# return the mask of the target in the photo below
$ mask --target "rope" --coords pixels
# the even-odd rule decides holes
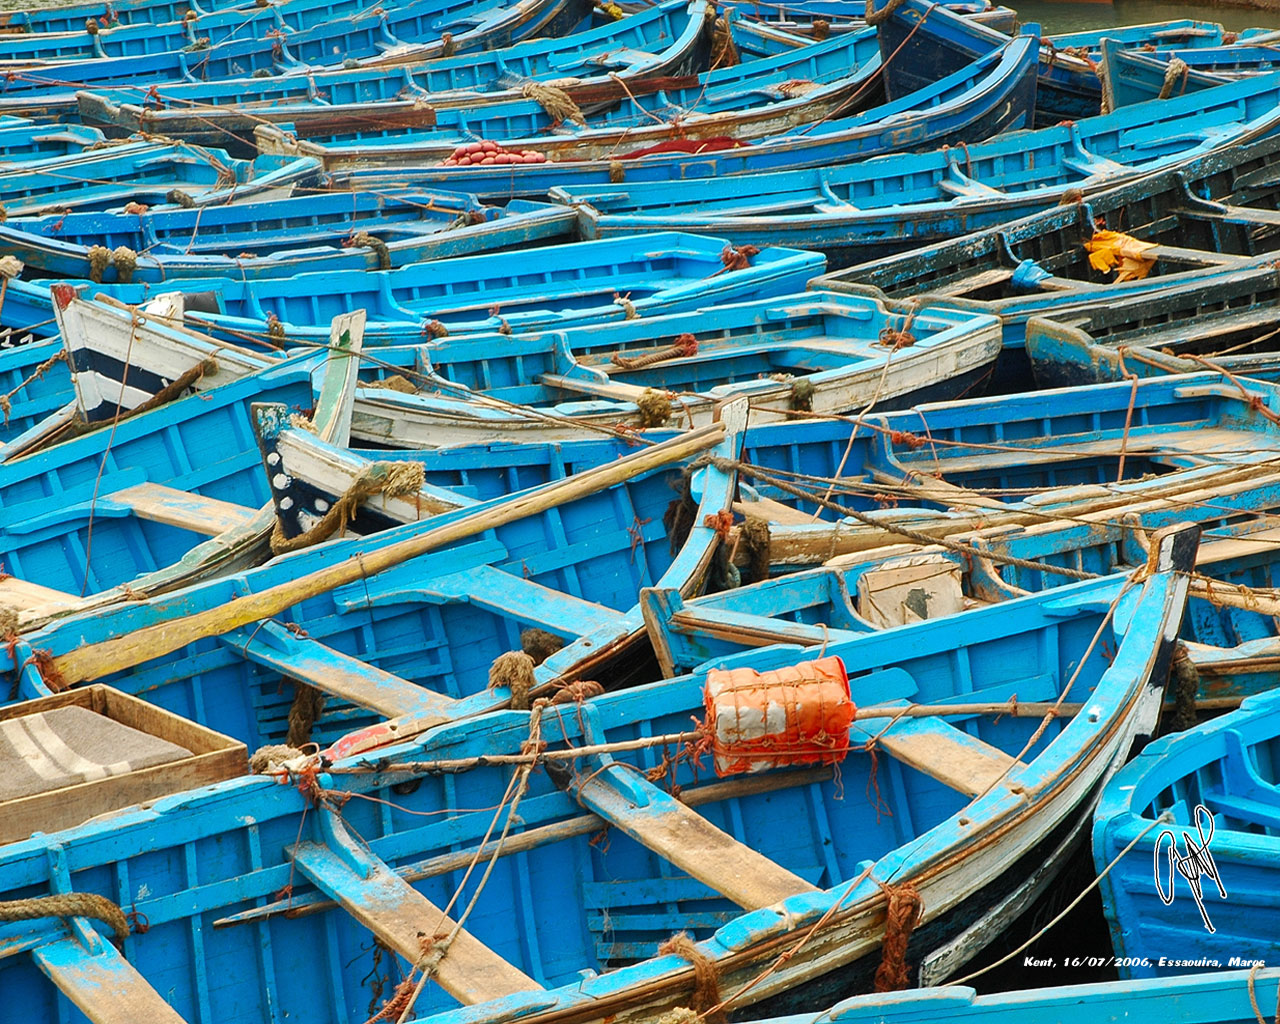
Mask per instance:
[[[866,13],[864,19],[866,24],[871,27],[877,27],[888,20],[904,0],[891,0],[882,8],[875,10],[873,0],[868,0]]]
[[[1161,88],[1157,98],[1161,100],[1168,99],[1172,94],[1174,86],[1181,77],[1184,91],[1189,69],[1188,65],[1181,58],[1173,57],[1167,66]]]
[[[650,388],[646,388],[636,401],[640,416],[642,426],[647,429],[661,426],[672,417],[671,400],[669,393]]]
[[[629,296],[615,295],[613,303],[623,308],[625,320],[629,320],[636,319],[639,315],[634,304]]]
[[[138,263],[138,255],[132,248],[122,245],[113,250],[109,250],[104,246],[95,244],[89,247],[87,255],[90,280],[96,283],[102,283],[103,275],[106,269],[113,266],[116,268],[118,282],[126,284],[131,283]]]
[[[124,412],[117,418],[117,422],[137,416],[167,403],[175,399],[207,374],[212,376],[218,372],[216,359],[209,358],[185,372],[169,384],[164,386],[150,398],[131,409]]]
[[[99,921],[108,925],[119,940],[130,935],[130,929],[125,915],[117,904],[103,896],[93,893],[62,893],[48,896],[0,902],[0,921],[19,921],[38,920],[51,917],[66,918],[80,917]]]
[[[698,351],[698,342],[692,333],[681,333],[675,340],[673,344],[642,356],[628,357],[616,352],[608,358],[611,363],[627,370],[642,369],[672,359],[694,357]]]
[[[314,724],[323,712],[326,700],[326,694],[319,689],[299,680],[293,680],[294,698],[288,716],[288,731],[286,743],[291,748],[301,748],[310,742]]]
[[[423,464],[412,462],[387,462],[372,464],[364,469],[317,523],[309,529],[292,538],[284,536],[281,521],[277,518],[270,541],[272,553],[279,554],[295,551],[326,540],[334,534],[343,532],[355,518],[361,505],[376,494],[394,498],[417,493],[426,479]]]
[[[733,38],[732,31],[727,12],[714,22],[713,30],[711,70],[738,65],[741,60],[739,51]]]
[[[1174,731],[1183,731],[1194,727],[1196,723],[1196,700],[1200,687],[1200,674],[1190,655],[1184,642],[1178,640],[1170,669],[1170,673],[1174,687],[1174,711],[1170,726]]]
[[[538,665],[565,646],[565,641],[560,637],[545,630],[531,627],[521,631],[520,638],[522,650]]]
[[[874,977],[874,992],[900,991],[911,987],[911,975],[906,962],[907,947],[913,931],[920,919],[924,907],[916,887],[909,882],[894,886],[881,883],[881,887],[888,897],[888,904],[884,938],[882,944],[882,959]]]
[[[343,245],[349,247],[368,247],[376,254],[378,261],[378,270],[388,270],[392,268],[391,256],[386,242],[366,231],[358,231]]]
[[[671,937],[659,945],[657,952],[659,956],[673,955],[688,961],[694,968],[694,990],[692,998],[693,1008],[698,1011],[699,1019],[714,1024],[722,1024],[727,1018],[721,1006],[719,972],[714,961],[700,951],[687,933],[681,932]]]
[[[582,111],[566,91],[558,87],[537,83],[527,83],[521,90],[522,96],[533,100],[540,105],[551,118],[554,127],[568,121],[585,126],[586,121]]]
[[[510,690],[510,707],[515,710],[530,710],[530,693],[536,683],[534,671],[535,661],[525,650],[507,652],[498,656],[491,665],[489,672],[488,690],[506,688]]]
[[[249,769],[251,774],[274,774],[286,763],[304,755],[303,751],[296,747],[282,744],[260,746],[249,759]]]
[[[725,471],[735,470],[739,473],[761,479],[784,492],[860,522],[864,525],[902,536],[923,546],[939,546],[963,555],[967,558],[975,557],[999,564],[1060,575],[1077,580],[1098,579],[1098,574],[1034,561],[1013,556],[998,554],[967,543],[941,538],[897,524],[875,519],[857,510],[839,504],[792,485],[760,467],[732,460],[708,456],[709,463]]]

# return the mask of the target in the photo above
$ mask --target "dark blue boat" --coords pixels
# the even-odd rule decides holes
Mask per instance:
[[[671,78],[703,71],[709,57],[712,15],[704,0],[670,0],[645,11],[560,39],[533,39],[486,53],[435,59],[395,68],[376,68],[194,83],[174,83],[152,88],[130,85],[69,96],[72,107],[78,104],[80,120],[117,136],[141,131],[212,145],[253,145],[253,129],[263,123],[286,122],[304,136],[319,131],[313,120],[332,133],[344,124],[431,127],[437,107],[479,104],[520,98],[522,86],[537,80],[561,79],[581,106],[678,85]],[[736,29],[734,41],[745,52],[751,33]]]
[[[612,159],[509,165],[502,168],[463,166],[411,166],[382,170],[354,169],[328,173],[327,180],[335,187],[357,190],[390,187],[398,183],[433,183],[486,197],[541,196],[555,186],[709,178],[788,168],[820,166],[897,150],[984,139],[1006,129],[1029,126],[1034,97],[1035,40],[1026,35],[976,61],[966,68],[903,100],[876,106],[864,113],[830,120],[770,137],[755,144],[674,142],[653,152],[615,153]]]

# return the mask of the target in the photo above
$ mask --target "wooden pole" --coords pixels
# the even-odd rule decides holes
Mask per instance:
[[[385,570],[453,542],[578,499],[708,449],[721,441],[726,428],[715,422],[616,461],[543,486],[435,529],[352,557],[308,575],[229,601],[225,604],[141,628],[124,635],[77,648],[53,659],[59,673],[68,684],[99,678],[174,651],[196,641],[275,616],[302,601]]]

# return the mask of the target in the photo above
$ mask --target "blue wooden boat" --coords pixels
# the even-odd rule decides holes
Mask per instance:
[[[520,98],[522,86],[537,80],[564,79],[580,106],[674,85],[670,78],[695,74],[707,66],[713,15],[704,0],[670,0],[645,11],[562,39],[533,39],[487,53],[437,59],[400,67],[321,72],[257,79],[171,84],[151,90],[133,84],[71,96],[82,123],[100,127],[111,135],[145,132],[211,145],[252,144],[254,127],[262,123],[282,121],[309,135],[309,121],[321,118],[331,132],[343,126],[385,125],[431,127],[435,108]],[[745,42],[746,32],[738,31],[736,42]]]
[[[1253,1001],[1268,1009],[1276,1003],[1279,976],[1275,969],[1215,971],[1211,976],[1176,976],[1163,979],[1067,985],[982,994],[965,985],[949,985],[911,991],[870,994],[841,1001],[827,1011],[787,1017],[775,1016],[758,1020],[758,1024],[913,1024],[920,1021],[945,1019],[959,1023],[999,1021],[1003,1024],[1046,1024],[1086,1017],[1099,1020],[1176,1020],[1185,1024],[1257,1024]],[[1042,968],[1025,976],[1039,985],[1050,980]]]
[[[1127,49],[1113,40],[1104,40],[1100,72],[1111,109],[1152,99],[1160,99],[1200,92],[1225,83],[1239,76],[1220,73],[1212,64],[1201,64],[1194,67],[1175,52],[1149,53]],[[1239,52],[1253,57],[1247,65],[1257,73],[1275,70],[1277,66],[1274,59],[1280,52],[1268,47],[1233,46],[1227,49],[1229,53]],[[1240,59],[1227,58],[1237,67],[1241,65]]]
[[[107,149],[39,160],[0,170],[0,201],[9,217],[76,210],[122,208],[128,205],[201,207],[222,204],[313,180],[318,170],[319,162],[308,158],[259,157],[252,160],[235,160],[222,151],[180,144],[136,143]]]
[[[1154,743],[1109,783],[1095,813],[1093,840],[1095,861],[1101,867],[1116,862],[1099,886],[1122,978],[1150,978],[1178,974],[1201,974],[1275,959],[1280,953],[1276,932],[1269,926],[1277,814],[1274,750],[1280,725],[1280,696],[1274,691],[1249,698],[1237,711]]]
[[[82,20],[75,31],[10,34],[0,33],[0,62],[58,62],[152,54],[183,50],[196,45],[199,39],[206,47],[230,40],[239,41],[273,39],[281,35],[287,36],[360,11],[369,6],[368,0],[292,0],[288,5],[259,6],[201,14],[168,22],[104,27],[96,19]]]
[[[92,2],[73,3],[31,10],[13,10],[0,13],[0,33],[45,33],[78,31],[83,28],[87,19],[92,18],[98,21],[100,26],[143,24],[161,24],[182,19],[188,9],[200,14],[237,7],[249,7],[244,0],[207,0],[202,3],[189,3],[184,0],[114,0],[106,5]]]
[[[152,409],[116,419],[108,430],[86,431],[54,414],[7,443],[0,472],[4,502],[0,544],[20,607],[65,613],[89,598],[119,598],[135,585],[145,592],[217,569],[236,568],[263,556],[271,518],[258,512],[269,496],[254,453],[248,419],[250,402],[268,397],[315,411],[317,428],[326,439],[346,443],[355,365],[344,353],[359,350],[359,316],[341,317],[333,333],[334,358],[307,353],[237,382],[230,373],[221,387],[216,359],[185,377],[176,372],[167,391],[139,369],[135,385],[160,391]],[[27,403],[57,401],[56,380],[26,396]]]
[[[857,408],[894,409],[930,398],[949,398],[980,391],[999,351],[999,329],[994,318],[955,316],[940,308],[897,306],[811,293],[554,331],[450,337],[407,349],[380,349],[367,370],[352,421],[353,436],[381,446],[414,448],[483,442],[490,438],[548,440],[580,437],[586,432],[634,430],[670,422],[690,427],[711,421],[717,402],[740,396],[748,399],[758,421],[791,418],[793,411],[836,414]],[[109,421],[120,411],[150,400],[156,385],[216,358],[224,380],[258,372],[269,362],[239,352],[223,353],[215,342],[175,337],[172,331],[143,325],[133,328],[127,311],[75,301],[76,322],[68,324],[66,310],[60,310],[62,330],[76,370],[83,414],[90,422]],[[148,309],[147,321],[164,323],[165,310]]]
[[[579,209],[583,235],[606,238],[636,231],[670,229],[717,232],[741,245],[747,239],[793,244],[801,237],[825,252],[834,270],[939,239],[949,239],[990,226],[1008,234],[1007,221],[1061,204],[1064,196],[1091,200],[1099,191],[1139,178],[1144,184],[1160,168],[1178,167],[1181,178],[1160,178],[1163,188],[1199,189],[1213,195],[1232,166],[1255,169],[1258,161],[1280,147],[1275,141],[1247,149],[1248,142],[1273,135],[1280,126],[1274,107],[1280,96],[1280,74],[1234,84],[1209,97],[1192,96],[1125,110],[1072,124],[1008,135],[958,149],[947,145],[932,153],[886,156],[840,165],[719,179],[552,189],[551,198]],[[852,280],[866,275],[861,269],[835,279]],[[905,258],[916,266],[926,261],[919,254]],[[1056,214],[1046,213],[1041,220],[1047,224]],[[1089,223],[1082,208],[1081,225]]]
[[[89,127],[73,125],[62,126],[21,122],[15,119],[0,118],[0,166],[21,164],[33,160],[40,160],[80,153],[103,142],[105,136],[99,131]]]
[[[1213,283],[1239,295],[1232,307],[1251,302],[1250,289],[1267,302],[1272,272],[1263,258],[1273,246],[1269,240],[1274,170],[1280,144],[1274,137],[1235,147],[1225,147],[1171,171],[1087,196],[1045,212],[964,236],[958,224],[955,238],[916,250],[876,259],[825,277],[819,287],[862,293],[869,287],[897,299],[926,294],[965,308],[999,315],[1004,323],[1006,352],[999,378],[1020,389],[1030,368],[1024,351],[1027,320],[1037,316],[1076,321],[1139,301],[1162,324],[1177,304],[1173,296],[1200,294],[1194,291]],[[1101,229],[1121,233],[1147,254],[1132,279],[1118,280],[1119,254],[1107,270],[1093,264],[1087,247],[1113,248],[1125,240],[1098,234]],[[1141,345],[1149,320],[1135,323],[1120,343]],[[1178,317],[1193,316],[1198,303],[1192,301]],[[1058,379],[1056,383],[1079,383],[1090,378]],[[1181,103],[1193,96],[1163,102]],[[1139,272],[1145,261],[1147,277]]]
[[[1029,124],[1035,46],[1031,37],[1019,37],[1005,48],[987,55],[966,68],[903,100],[876,106],[862,113],[792,130],[751,145],[722,149],[693,143],[694,152],[673,151],[614,153],[613,158],[512,165],[495,172],[491,166],[424,166],[330,172],[325,178],[333,187],[357,190],[392,186],[395,182],[438,183],[489,198],[542,195],[555,186],[618,182],[669,181],[836,163],[901,149],[983,139],[999,132]],[[672,145],[667,150],[691,148]]]
[[[446,332],[454,335],[557,328],[663,315],[723,303],[796,293],[825,266],[820,254],[772,247],[753,254],[732,250],[720,239],[670,233],[615,240],[555,245],[523,250],[517,259],[505,252],[438,260],[427,268],[416,266],[357,274],[341,271],[242,281],[221,278],[185,279],[181,309],[187,325],[242,346],[272,353],[282,344],[323,344],[331,318],[355,307],[367,310],[366,345],[417,344]],[[17,321],[32,324],[52,314],[47,285],[11,282],[12,300],[26,305]],[[135,304],[175,289],[160,282],[146,285],[83,287],[89,294],[100,293]]]
[[[337,56],[369,66],[409,63],[440,56],[446,51],[462,53],[506,46],[536,34],[565,35],[581,23],[591,9],[585,0],[545,0],[502,7],[496,0],[418,0],[386,10],[380,7],[344,17],[280,38],[230,40],[207,46],[199,40],[182,50],[57,62],[48,66],[30,65],[12,69],[0,83],[0,96],[13,98],[3,106],[6,112],[40,111],[40,99],[51,94],[68,102],[67,85],[126,85],[138,82],[199,81],[304,72],[312,66],[337,65]]]
[[[866,0],[799,0],[793,3],[772,3],[759,0],[731,0],[729,5],[739,17],[753,19],[781,30],[812,38],[825,38],[827,34],[845,31],[856,31],[866,27]],[[944,6],[955,12],[981,21],[1002,31],[1015,32],[1016,12],[1006,7],[994,5],[987,0],[976,0],[976,2],[947,2]]]
[[[498,818],[505,837],[446,956],[434,958],[412,1009],[418,1019],[651,1019],[694,996],[693,954],[710,961],[729,994],[773,964],[774,971],[734,1002],[738,1010],[788,991],[784,1007],[825,1002],[868,985],[881,955],[886,905],[910,885],[920,896],[920,948],[945,961],[957,941],[978,949],[1032,888],[1053,878],[1046,861],[1076,832],[1094,791],[1151,725],[1169,652],[1164,632],[1177,621],[1193,535],[1167,537],[1160,569],[1139,585],[1107,580],[968,619],[962,634],[949,622],[928,623],[906,636],[883,633],[833,648],[861,715],[849,727],[852,751],[817,756],[817,767],[766,767],[749,778],[699,784],[690,758],[674,758],[663,787],[641,774],[662,764],[661,736],[689,730],[690,715],[702,712],[709,673],[603,696],[568,711],[506,712],[437,729],[421,740],[380,750],[377,762],[338,761],[316,777],[320,808],[296,786],[263,779],[236,780],[58,833],[71,884],[51,882],[51,838],[38,836],[0,850],[0,889],[11,899],[71,891],[94,892],[147,918],[147,932],[124,937],[120,954],[90,922],[47,918],[4,925],[3,983],[11,1005],[28,1016],[48,1015],[72,995],[86,1006],[103,977],[152,1020],[179,1021],[226,1014],[225,1006],[271,1006],[317,1019],[364,1020],[371,1003],[369,934],[413,963],[422,956],[421,920],[440,920],[462,867],[484,851],[499,795],[519,789],[521,801]],[[1010,696],[1020,681],[1010,653],[1022,670],[1055,679],[1057,693],[1090,692],[1092,713],[1048,722],[1038,743],[1034,720],[956,715],[957,722],[899,715],[904,706]],[[879,732],[881,792],[893,814],[847,795],[869,781],[873,762],[864,741]],[[218,945],[227,985],[204,984],[207,962],[184,941],[199,921],[199,935]],[[533,728],[549,771],[473,760],[518,752]],[[758,670],[788,669],[803,657],[792,647],[753,655]],[[556,767],[566,746],[600,745],[606,752],[575,755],[567,771]],[[1085,644],[1099,630],[1116,651],[1115,665]],[[654,955],[655,944],[686,928],[688,944]],[[90,928],[99,945],[83,950],[68,928]],[[607,869],[591,834],[609,824]],[[537,891],[549,898],[521,904],[518,891]],[[1058,666],[1080,662],[1069,683]],[[430,764],[455,766],[448,776],[433,774]],[[384,983],[372,1013],[392,991]],[[687,805],[667,791],[679,784]]]
[[[92,211],[10,219],[0,225],[0,246],[26,263],[28,280],[35,277],[86,279],[123,283],[122,268],[133,282],[166,282],[195,277],[219,289],[223,280],[287,277],[306,272],[392,268],[434,259],[522,246],[573,234],[576,220],[571,212],[549,204],[517,200],[504,207],[486,205],[465,194],[423,190],[391,190],[374,193],[311,193],[189,209],[171,207],[134,213]],[[0,310],[6,324],[36,323],[51,315],[48,298],[23,281],[15,281],[10,299],[16,304]],[[122,245],[138,254],[133,266],[100,265],[89,258],[94,246],[113,250]],[[144,301],[146,289],[115,289],[114,294],[126,302]]]
[[[730,135],[745,142],[836,115],[874,87],[880,60],[874,29],[845,34],[774,56],[711,70],[674,88],[626,96],[623,104],[606,103],[603,110],[566,115],[561,105],[529,98],[434,110],[434,128],[423,130],[364,125],[357,116],[354,125],[314,118],[303,124],[261,124],[253,131],[258,152],[282,155],[307,154],[323,161],[326,168],[391,166],[441,161],[461,156],[461,149],[481,139],[500,144],[509,155],[536,153],[551,162],[608,159],[676,139],[683,145]],[[503,165],[525,161],[496,156]]]
[[[60,340],[33,341],[11,333],[5,340],[8,344],[0,348],[0,394],[5,398],[0,404],[3,421],[0,431],[0,444],[5,443],[29,430],[42,420],[64,407],[73,396],[69,365],[64,356]]]

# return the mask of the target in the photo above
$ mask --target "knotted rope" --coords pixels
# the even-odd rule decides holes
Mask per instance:
[[[627,357],[617,352],[608,357],[611,363],[627,370],[641,369],[671,359],[692,357],[698,353],[698,341],[692,333],[682,333],[674,340],[673,344],[641,356]]]
[[[869,3],[865,15],[865,23],[871,27],[876,27],[888,20],[904,0],[890,0],[883,8],[876,10],[873,3]]]
[[[530,692],[535,685],[534,662],[533,658],[523,651],[509,651],[498,656],[490,666],[488,689],[508,688],[511,694],[510,705],[513,710],[530,710]]]
[[[166,193],[165,197],[166,201],[182,208],[194,208],[196,204],[192,196],[182,190],[175,188]]]
[[[126,284],[131,283],[137,266],[138,254],[129,247],[121,245],[110,251],[104,246],[95,244],[89,247],[87,254],[90,280],[96,283],[102,283],[103,274],[108,267],[116,267],[118,282]]]
[[[713,34],[711,69],[715,69],[739,65],[741,58],[732,34],[732,29],[727,14],[714,21]]]
[[[613,303],[619,306],[623,309],[625,319],[629,320],[636,319],[639,315],[634,304],[629,296],[615,295]]]
[[[640,416],[642,426],[647,429],[661,426],[672,417],[671,400],[669,393],[650,388],[646,388],[636,401]]]
[[[1169,62],[1165,72],[1161,88],[1157,98],[1161,100],[1167,99],[1172,95],[1173,89],[1178,80],[1182,79],[1184,89],[1189,70],[1187,63],[1179,57],[1172,57]]]
[[[64,918],[80,917],[99,921],[108,925],[119,940],[129,936],[130,930],[125,914],[118,905],[105,897],[94,893],[63,893],[48,896],[0,902],[0,921],[15,921],[38,920],[51,917]]]
[[[534,628],[528,628],[520,632],[521,649],[538,665],[565,646],[565,642],[562,638],[542,629]]]
[[[593,680],[579,680],[562,686],[548,701],[553,705],[560,705],[570,703],[577,703],[603,694],[605,690],[602,684]]]
[[[260,747],[249,757],[249,769],[251,774],[273,774],[284,764],[304,755],[303,749],[285,744],[272,744]]]
[[[287,744],[294,748],[300,748],[311,742],[312,728],[323,712],[326,701],[326,694],[317,688],[298,680],[293,680],[294,697],[288,716],[288,725]]]
[[[367,247],[375,253],[378,261],[378,269],[383,270],[389,270],[392,266],[391,256],[386,242],[366,231],[360,231],[353,234],[344,245],[350,247]]]
[[[726,1019],[723,1009],[708,1013],[721,1003],[718,967],[713,960],[701,952],[687,933],[681,932],[664,941],[657,950],[659,956],[674,955],[689,962],[693,966],[695,979],[692,1006],[707,1024],[722,1024]]]
[[[533,100],[541,106],[552,119],[555,125],[570,122],[585,126],[586,122],[582,111],[566,91],[558,87],[537,83],[527,83],[521,90],[522,96]]]
[[[906,962],[907,947],[912,933],[920,918],[923,906],[920,895],[910,882],[895,886],[881,885],[888,897],[888,905],[884,939],[882,946],[882,959],[874,978],[874,992],[899,991],[911,987],[911,973]]]
[[[422,463],[406,462],[373,463],[364,469],[317,523],[311,528],[292,538],[285,537],[278,518],[270,542],[273,553],[280,554],[297,550],[326,540],[336,532],[343,531],[355,518],[361,505],[375,495],[394,498],[417,493],[426,479]]]
[[[819,18],[815,18],[811,24],[810,33],[811,37],[816,41],[823,41],[828,37],[829,33],[830,25],[829,21]]]

